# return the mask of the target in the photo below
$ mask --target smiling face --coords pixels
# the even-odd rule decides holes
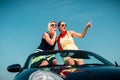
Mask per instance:
[[[62,21],[58,23],[58,28],[61,33],[64,33],[62,32],[66,31],[66,26],[67,26],[65,22]]]

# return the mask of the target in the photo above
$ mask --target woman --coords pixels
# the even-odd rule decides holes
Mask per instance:
[[[48,24],[48,30],[46,33],[45,31],[42,37],[41,43],[40,44],[36,50],[36,53],[40,51],[50,50],[54,50],[54,49],[56,42],[56,22],[54,21],[50,21]],[[57,63],[57,59],[56,61],[55,55],[49,55],[47,56],[39,56],[34,58],[32,64],[33,62],[33,65],[34,67],[38,65],[40,66],[44,66],[49,64],[53,64],[56,65]]]
[[[88,23],[82,33],[78,33],[74,31],[71,30],[69,31],[66,30],[67,25],[66,24],[64,21],[60,21],[58,24],[58,28],[60,32],[59,36],[58,37],[58,50],[78,50],[78,48],[74,42],[73,38],[83,38],[85,35],[88,29],[91,25],[91,23]],[[76,60],[78,59],[74,60],[70,57],[65,57],[62,59],[66,62],[65,63],[72,65],[75,65],[75,61],[78,65],[83,65],[84,64],[83,59]]]

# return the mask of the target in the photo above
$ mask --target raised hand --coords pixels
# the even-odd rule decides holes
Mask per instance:
[[[86,27],[88,28],[92,26],[91,22],[88,22]]]

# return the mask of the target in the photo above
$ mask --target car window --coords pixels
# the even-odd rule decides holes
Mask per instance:
[[[35,63],[35,62],[39,62],[42,58],[44,58],[44,56],[48,57],[52,55],[41,55],[40,54],[36,56],[36,55],[31,56],[31,58],[29,59],[29,61],[28,61],[28,68],[31,68],[32,65],[33,65],[33,63]],[[56,54],[54,54],[54,55],[57,61],[58,61],[58,65],[63,65],[64,63],[61,56],[60,56],[60,53],[56,53]],[[39,64],[36,64],[36,65],[39,65]],[[34,68],[33,66],[32,68]],[[53,55],[53,54],[52,54]],[[38,67],[37,68],[38,68]]]
[[[84,59],[84,63],[87,64],[105,64],[93,56],[89,55],[89,59]]]
[[[79,52],[69,52],[61,53],[61,55],[60,56],[64,58],[65,57],[70,57],[75,60],[80,60],[81,58],[84,62],[84,66],[86,64],[94,64],[107,65],[105,60],[102,60],[104,59],[99,57],[101,56],[98,56],[92,53],[92,54],[89,52],[81,52],[77,51]]]
[[[55,51],[53,52],[55,56],[58,62],[58,65],[64,65],[65,64],[63,58],[64,57],[70,57],[74,59],[75,60],[76,59],[80,60],[78,59],[83,59],[85,65],[86,64],[99,64],[110,65],[112,64],[108,62],[110,61],[108,61],[103,58],[102,58],[99,56],[90,52],[82,51],[76,51],[78,52],[74,51],[57,51],[59,52]],[[50,52],[47,52],[48,55],[45,54],[46,55],[43,55],[44,53],[41,55],[41,52],[40,54],[38,53],[32,54],[28,59],[26,64],[27,66],[27,68],[33,68],[31,67],[33,63],[40,60],[41,58],[41,56],[46,56],[50,56],[51,53],[52,53],[52,52],[48,53]],[[37,65],[39,65],[38,63]]]
[[[64,64],[64,62],[61,56],[59,55],[62,53],[58,53],[56,54],[56,58],[58,62],[59,65],[60,63],[60,65]]]

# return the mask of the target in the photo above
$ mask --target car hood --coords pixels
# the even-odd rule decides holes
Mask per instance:
[[[65,80],[120,80],[120,67],[111,67],[107,66],[109,67],[100,67],[86,68],[82,69],[84,68],[80,68],[76,71],[68,75]]]
[[[16,75],[14,80],[29,80],[29,76],[34,72],[38,70],[39,69],[25,69],[23,70],[19,73]]]
[[[47,71],[45,70],[40,69],[36,68],[32,68],[30,69],[25,69],[18,74],[16,76],[14,80],[64,80],[56,74],[48,70]]]

